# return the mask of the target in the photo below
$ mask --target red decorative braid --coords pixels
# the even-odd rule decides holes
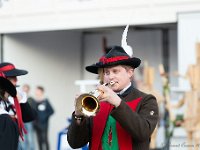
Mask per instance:
[[[102,147],[101,138],[103,134],[106,124],[108,116],[110,112],[113,108],[113,106],[108,103],[104,102],[101,102],[100,105],[100,112],[93,118],[93,122],[92,135],[90,149],[93,150],[102,150]],[[118,142],[119,148],[121,150],[133,150],[132,139],[132,138],[128,132],[117,122],[116,125]],[[142,99],[142,97],[140,97],[138,98],[128,102],[126,102],[128,106],[132,109],[133,112],[135,112],[138,105]]]
[[[132,139],[132,138],[126,130],[124,130],[124,129],[119,123],[118,121],[116,124],[118,139],[119,149],[122,150],[133,150]],[[133,112],[135,112],[137,107],[139,103],[142,99],[142,97],[140,97],[138,98],[128,102],[126,102],[128,106],[132,109]]]
[[[17,116],[17,120],[19,131],[20,136],[23,141],[24,141],[23,135],[23,131],[26,135],[27,133],[27,132],[24,126],[24,124],[22,118],[21,108],[19,103],[17,97],[14,97],[14,102]]]
[[[129,59],[129,57],[127,56],[119,56],[108,58],[107,58],[103,56],[104,57],[101,57],[99,61],[103,63],[104,64],[105,64],[118,61],[123,60]]]
[[[0,70],[1,72],[8,71],[15,69],[15,66],[13,65],[7,65],[5,66],[0,68]]]

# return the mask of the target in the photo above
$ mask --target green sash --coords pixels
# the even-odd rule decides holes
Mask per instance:
[[[105,150],[117,150],[119,149],[118,144],[117,132],[116,127],[116,120],[110,115],[109,114],[105,129],[104,130],[102,138],[102,149]]]

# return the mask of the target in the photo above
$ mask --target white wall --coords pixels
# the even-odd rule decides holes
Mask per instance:
[[[50,0],[44,0],[40,1],[36,0],[11,0],[5,2],[3,6],[0,9],[0,33],[26,32],[35,31],[45,31],[73,29],[88,28],[104,27],[113,26],[120,26],[125,25],[128,23],[132,25],[150,24],[169,23],[173,22],[177,22],[177,13],[183,12],[196,11],[200,10],[200,0],[116,0]]]
[[[55,113],[50,120],[49,135],[50,144],[52,150],[55,150],[57,145],[57,133],[61,130],[68,125],[66,120],[71,114],[74,108],[74,96],[80,89],[74,85],[74,81],[81,78],[80,77],[80,32],[61,31],[59,32],[48,32],[38,33],[16,34],[6,35],[4,41],[4,60],[14,63],[18,68],[23,68],[28,70],[29,74],[25,76],[19,78],[19,84],[28,83],[31,85],[31,91],[33,96],[35,86],[40,85],[44,86],[46,90],[46,94],[54,108]]]
[[[196,12],[190,13],[182,13],[178,14],[178,70],[181,75],[185,75],[186,72],[189,65],[191,64],[195,64],[196,62],[196,47],[195,47],[197,42],[200,42],[200,27],[199,29],[200,23],[200,11]],[[190,85],[188,81],[183,79],[180,79],[179,82],[179,87],[185,90],[186,89],[190,89]]]

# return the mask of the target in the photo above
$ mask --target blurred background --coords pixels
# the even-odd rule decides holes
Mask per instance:
[[[200,0],[106,0],[5,0],[0,0],[0,58],[1,62],[12,62],[19,68],[28,70],[29,74],[19,78],[19,85],[27,83],[31,86],[31,91],[30,95],[34,96],[34,88],[38,85],[42,85],[45,89],[45,93],[54,109],[55,112],[51,118],[49,124],[49,142],[52,150],[59,148],[58,144],[62,144],[59,140],[59,133],[69,125],[68,121],[74,109],[74,98],[76,93],[87,91],[94,89],[93,82],[90,88],[88,80],[97,80],[96,76],[85,71],[85,66],[97,62],[99,58],[105,53],[105,47],[121,44],[121,36],[126,25],[130,25],[127,39],[128,45],[132,46],[133,50],[133,55],[140,58],[142,62],[141,66],[136,73],[135,79],[139,81],[144,80],[144,76],[145,61],[155,69],[152,81],[153,86],[162,96],[163,90],[163,86],[162,77],[159,71],[159,65],[162,64],[169,80],[170,96],[170,103],[177,103],[187,90],[191,90],[191,86],[187,79],[180,77],[185,75],[190,64],[197,64],[197,56],[198,42],[200,42]],[[188,149],[186,131],[184,127],[177,127],[173,131],[168,149]],[[156,148],[162,148],[166,145],[165,125],[163,125],[166,120],[161,118],[156,139]],[[184,108],[171,110],[176,114],[184,114]],[[160,106],[161,116],[164,116],[164,109],[166,102]],[[85,89],[81,91],[80,82]],[[83,83],[80,81],[87,81]]]

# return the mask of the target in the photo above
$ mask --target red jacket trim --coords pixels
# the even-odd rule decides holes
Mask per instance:
[[[98,114],[93,118],[93,124],[92,133],[91,144],[90,146],[91,150],[102,150],[101,138],[103,134],[107,119],[110,112],[113,108],[113,106],[106,102],[101,102],[100,105],[100,110]],[[122,150],[132,150],[132,139],[130,135],[124,130],[118,122],[117,121],[117,126],[116,124],[117,129],[118,139],[119,149]],[[141,97],[134,100],[127,102],[126,102],[130,108],[134,111],[135,111],[138,105],[142,98]]]

